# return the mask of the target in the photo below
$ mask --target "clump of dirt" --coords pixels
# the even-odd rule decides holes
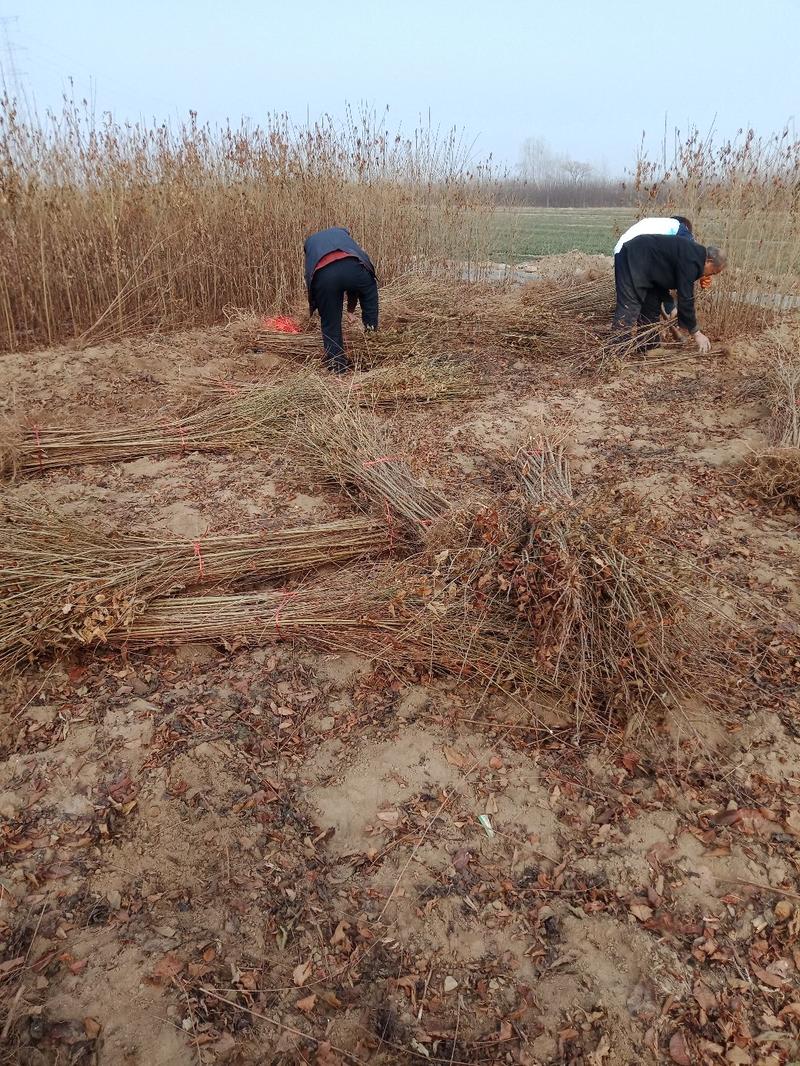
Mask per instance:
[[[608,275],[613,271],[613,255],[592,254],[578,251],[572,251],[567,253],[543,256],[520,265],[520,269],[525,271],[539,279],[552,282],[571,281],[593,281]]]

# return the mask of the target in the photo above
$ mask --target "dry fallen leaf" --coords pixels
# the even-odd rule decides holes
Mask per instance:
[[[294,984],[298,987],[302,987],[312,974],[312,965],[310,960],[297,966],[296,966],[293,972],[293,978]]]
[[[669,1049],[669,1053],[672,1060],[680,1066],[692,1066],[686,1043],[681,1033],[677,1032],[670,1038]]]
[[[695,999],[701,1008],[707,1012],[716,1007],[717,1003],[717,996],[701,981],[697,981],[694,986],[693,993]]]
[[[700,1051],[704,1052],[709,1055],[715,1055],[722,1056],[725,1050],[723,1046],[704,1039],[699,1041],[698,1047]]]
[[[87,1016],[83,1020],[84,1031],[89,1039],[95,1039],[99,1034],[101,1030],[101,1025],[96,1019]]]
[[[737,1066],[748,1066],[754,1061],[748,1052],[737,1046],[733,1046],[726,1055],[726,1061]]]
[[[346,934],[350,927],[350,923],[342,919],[338,924],[329,942],[333,946],[343,943],[347,939]]]
[[[455,869],[460,872],[467,868],[471,860],[471,854],[469,850],[465,848],[462,848],[457,851],[452,860],[452,864]]]
[[[788,1016],[796,1019],[800,1019],[800,1001],[792,1001],[785,1006],[780,1010],[778,1015],[781,1020]]]
[[[610,1053],[611,1048],[608,1036],[603,1033],[595,1051],[588,1054],[587,1062],[588,1066],[603,1066],[603,1062]]]
[[[225,1056],[230,1056],[237,1046],[233,1037],[230,1033],[224,1032],[214,1043],[213,1051],[218,1056],[220,1061],[225,1061]]]
[[[638,920],[643,922],[652,917],[654,912],[652,908],[644,904],[636,903],[630,905],[630,911]]]
[[[393,825],[397,824],[400,819],[400,812],[394,808],[390,810],[380,811],[377,814],[378,819],[388,824]]]
[[[176,976],[180,973],[184,966],[184,962],[174,953],[166,953],[159,961],[156,965],[153,971],[153,977],[167,980]]]
[[[330,1041],[325,1041],[317,1044],[316,1055],[314,1060],[315,1066],[342,1066],[342,1061],[340,1057],[333,1052]]]
[[[320,997],[326,1005],[332,1008],[340,1008],[344,1005],[342,1002],[334,992],[326,990],[320,993]]]
[[[769,987],[777,989],[784,987],[786,983],[785,978],[762,968],[753,963],[751,967],[758,980]]]
[[[313,993],[302,999],[297,1001],[296,1005],[297,1009],[305,1013],[309,1013],[315,1006],[317,999],[317,995]]]
[[[454,749],[446,747],[443,748],[446,760],[449,764],[462,769],[466,764],[466,758],[460,753]]]

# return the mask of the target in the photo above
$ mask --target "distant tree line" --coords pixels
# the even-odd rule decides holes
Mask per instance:
[[[496,183],[497,202],[527,206],[556,207],[582,207],[623,206],[632,202],[632,191],[621,179],[609,177],[601,168],[554,151],[543,138],[530,137],[523,142],[516,174],[507,176]]]

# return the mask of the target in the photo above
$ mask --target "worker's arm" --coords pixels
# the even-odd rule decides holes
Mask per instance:
[[[378,326],[379,305],[378,284],[373,276],[369,280],[360,291],[360,300],[362,312],[362,318],[365,329],[370,330],[376,330]]]
[[[706,354],[711,348],[711,342],[698,328],[695,310],[694,289],[696,268],[689,263],[679,263],[678,276],[677,301],[678,305],[678,324],[679,328],[689,333],[702,354]]]
[[[694,291],[696,268],[691,263],[679,262],[678,271],[677,299],[678,311],[678,326],[693,335],[698,329],[695,310]]]

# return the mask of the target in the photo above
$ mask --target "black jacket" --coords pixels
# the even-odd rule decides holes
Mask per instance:
[[[343,251],[355,256],[375,277],[375,269],[368,255],[354,240],[347,229],[340,227],[332,227],[309,236],[304,243],[305,269],[305,279],[308,292],[310,312],[316,311],[316,304],[312,292],[312,280],[316,264],[326,255],[335,251]]]
[[[706,248],[689,238],[661,235],[642,235],[627,242],[624,247],[633,285],[643,300],[648,289],[677,290],[678,325],[692,333],[697,331],[697,323],[694,304],[694,285],[703,274],[707,257]]]

